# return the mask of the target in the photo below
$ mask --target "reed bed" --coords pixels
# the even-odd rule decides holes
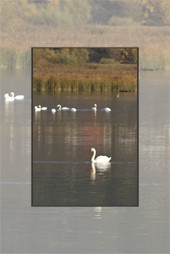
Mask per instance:
[[[117,92],[118,90],[124,92],[133,91],[137,91],[137,65],[111,64],[87,64],[82,66],[62,65],[58,64],[44,67],[38,66],[38,69],[34,69],[33,76],[33,91],[39,91],[72,92]]]

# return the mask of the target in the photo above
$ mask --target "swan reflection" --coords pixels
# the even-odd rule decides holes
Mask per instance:
[[[91,165],[91,180],[93,180],[93,182],[96,178],[96,172],[103,173],[108,171],[111,167],[111,163],[109,162],[104,162],[106,163],[100,162],[92,162]]]
[[[95,162],[94,164],[96,168],[96,170],[98,170],[100,172],[104,172],[111,168],[111,163],[109,162],[103,162],[105,163],[101,162]]]
[[[97,219],[101,219],[102,217],[102,207],[94,207],[94,215],[96,218]]]

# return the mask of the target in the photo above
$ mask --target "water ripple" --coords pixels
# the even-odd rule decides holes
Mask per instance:
[[[0,182],[0,185],[31,185],[31,182],[16,182],[9,181],[5,182]]]
[[[34,164],[91,164],[91,161],[57,161],[52,160],[48,161],[33,161]],[[112,164],[134,164],[137,162],[133,161],[124,161],[126,162],[116,161],[118,162],[114,161],[116,162],[109,162]]]

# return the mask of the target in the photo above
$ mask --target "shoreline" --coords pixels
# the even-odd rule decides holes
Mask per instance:
[[[0,69],[12,69],[12,70],[25,68],[29,68],[31,65],[31,47],[62,47],[60,48],[69,47],[78,47],[83,48],[87,45],[85,48],[92,47],[123,47],[139,47],[139,62],[140,70],[146,70],[150,71],[159,70],[165,70],[170,69],[169,62],[169,57],[170,53],[169,46],[169,27],[167,26],[160,27],[148,26],[143,26],[139,25],[135,26],[121,26],[99,25],[89,25],[80,29],[68,28],[64,30],[61,28],[54,28],[47,26],[28,26],[28,29],[22,30],[7,31],[1,32],[1,38]],[[48,39],[44,33],[44,30],[48,30]],[[36,38],[34,34],[38,34]],[[141,41],[141,33],[143,38]],[[35,44],[31,44],[33,40]],[[14,39],[11,41],[11,37]]]
[[[118,63],[114,64],[104,64],[96,63],[98,64],[90,63],[81,65],[59,64],[49,64],[37,65],[37,68],[33,68],[33,91],[56,91],[81,92],[117,92],[121,91],[122,92],[135,91],[137,88],[137,64],[122,64]]]

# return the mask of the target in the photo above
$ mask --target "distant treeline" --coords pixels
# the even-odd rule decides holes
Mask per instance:
[[[12,1],[0,0],[1,18],[1,29],[3,32],[7,31],[17,30],[21,28],[20,23],[32,25],[43,25],[58,26],[62,27],[67,26],[80,26],[90,24],[97,24],[118,26],[123,25],[123,26],[128,25],[140,24],[145,25],[170,25],[170,7],[169,0],[162,0],[164,1],[156,0],[108,0],[54,0],[22,0]]]
[[[33,64],[34,68],[36,68],[46,62],[48,63],[59,64],[66,64],[79,65],[87,63],[113,64],[116,62],[120,63],[124,63],[133,64],[137,63],[137,48],[34,48],[33,51]]]
[[[44,47],[48,45],[52,47],[61,46],[80,46],[84,45],[105,46],[130,46],[136,46],[140,48],[140,70],[152,70],[169,69],[169,54],[170,56],[169,43],[170,5],[169,0],[118,0],[58,0],[20,0],[14,1],[0,0],[0,21],[1,25],[0,34],[1,39],[0,54],[0,68],[9,69],[17,69],[30,68],[31,64],[31,59],[30,48],[33,46]],[[58,56],[55,51],[51,50],[48,55],[47,59],[41,56],[41,61],[52,62],[70,63],[70,62],[79,64],[85,62],[110,63],[115,61],[121,63],[134,63],[134,54],[119,50],[112,55],[108,56],[107,52],[100,53],[96,52],[87,52],[78,59],[75,52]]]

